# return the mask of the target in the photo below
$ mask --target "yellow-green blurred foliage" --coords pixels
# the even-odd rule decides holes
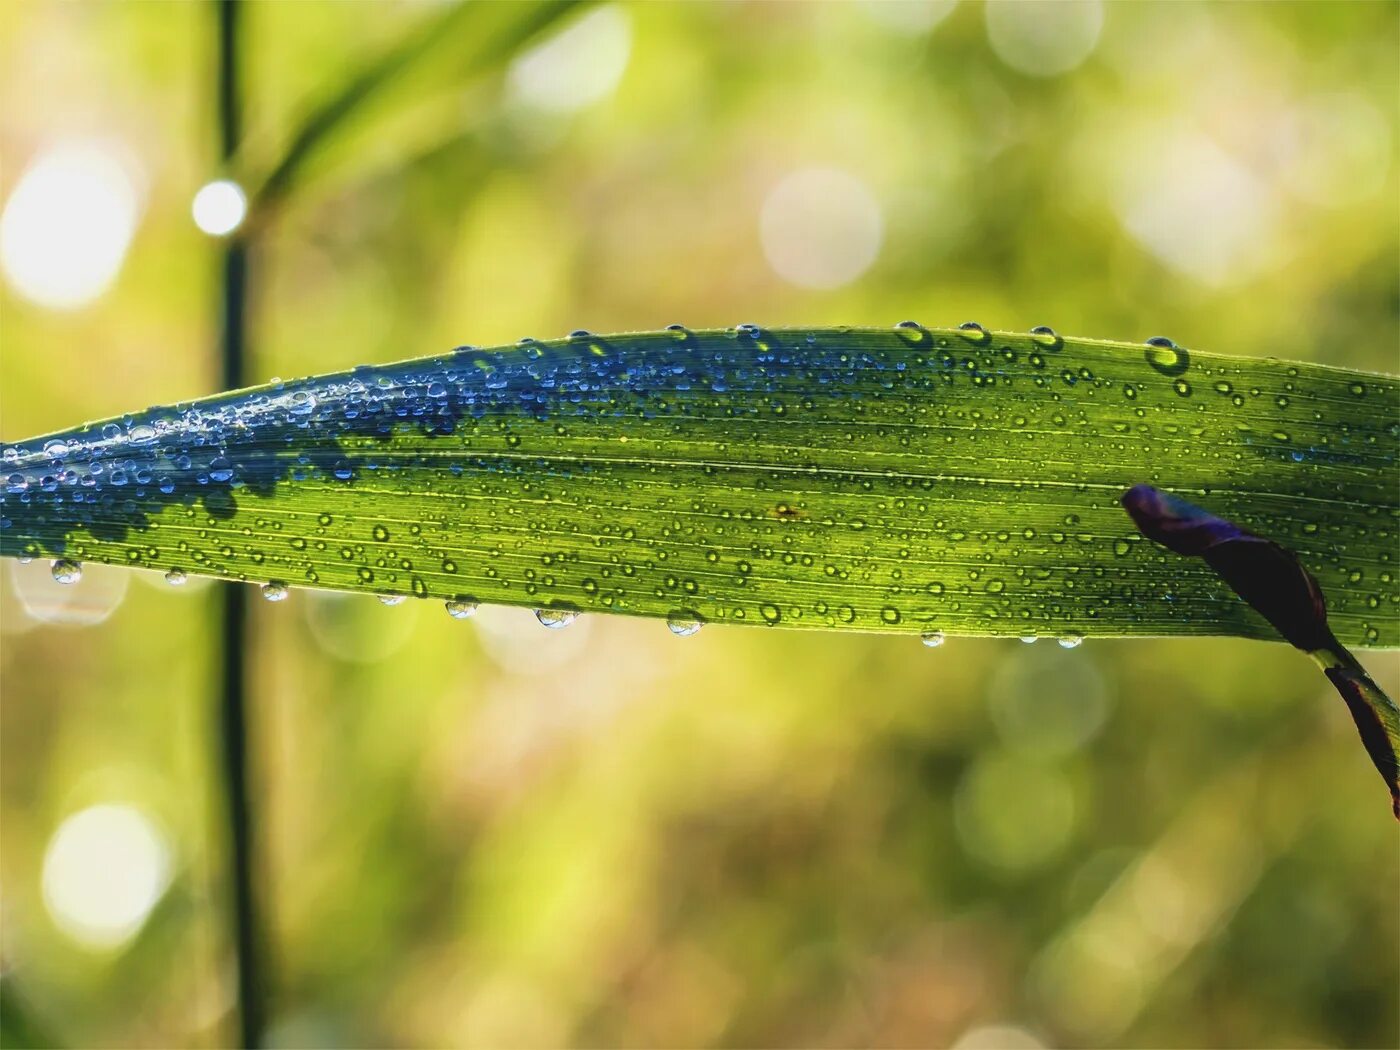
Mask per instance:
[[[587,616],[562,633],[542,631],[525,612],[485,608],[473,622],[451,621],[438,607],[299,592],[254,610],[254,810],[272,964],[272,1039],[281,1045],[1208,1046],[1396,1045],[1400,856],[1382,787],[1341,704],[1299,654],[1242,641],[1089,642],[1071,652],[1052,645],[955,641],[933,651],[906,640],[714,627],[689,640],[656,623]],[[582,9],[551,46],[484,78],[408,77],[316,156],[253,254],[252,378],[294,375],[585,328],[962,321],[1128,339],[1159,335],[1211,350],[1397,368],[1397,92],[1400,90],[1396,4],[651,3]],[[214,590],[93,566],[80,585],[59,588],[44,565],[5,563],[0,598],[3,963],[33,1025],[72,1045],[216,1045],[228,1041],[232,993],[211,660]],[[0,10],[0,435],[9,440],[212,389],[218,245],[191,222],[190,199],[215,177],[213,13],[200,5],[8,3]],[[266,164],[309,106],[437,5],[296,3],[247,8],[248,165]],[[53,150],[103,157],[130,217],[129,245],[118,221],[110,286],[74,292],[64,244],[28,234],[18,187]],[[1400,685],[1394,654],[1369,660],[1392,692]],[[105,281],[100,250],[84,253],[95,288]]]

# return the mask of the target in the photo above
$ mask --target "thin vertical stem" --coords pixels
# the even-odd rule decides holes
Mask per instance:
[[[264,1011],[257,900],[255,891],[250,791],[247,704],[248,663],[246,590],[238,584],[223,584],[220,589],[220,721],[232,907],[231,921],[237,972],[239,1046],[257,1048],[263,1043]],[[248,244],[244,236],[236,234],[226,244],[222,260],[220,346],[223,389],[236,389],[244,385],[247,311]],[[217,102],[221,157],[226,163],[235,155],[241,138],[241,93],[239,59],[240,0],[218,0],[216,7],[218,33]]]

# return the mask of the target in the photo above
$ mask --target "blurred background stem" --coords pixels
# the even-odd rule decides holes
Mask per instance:
[[[258,916],[254,877],[246,686],[248,661],[246,588],[234,583],[219,587],[221,626],[217,665],[219,669],[222,766],[228,833],[228,888],[232,898],[231,925],[236,959],[239,1045],[251,1048],[261,1046],[264,1016]],[[235,233],[225,243],[222,262],[220,322],[221,381],[223,390],[245,386],[246,288],[248,269],[247,234]],[[240,38],[241,0],[217,0],[215,7],[218,39],[217,100],[221,161],[227,165],[235,155],[241,136]]]

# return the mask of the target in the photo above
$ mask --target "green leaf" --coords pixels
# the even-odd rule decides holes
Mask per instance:
[[[441,12],[417,25],[394,44],[352,73],[335,91],[310,110],[276,162],[262,178],[254,194],[255,211],[265,210],[286,196],[310,160],[348,126],[351,118],[396,80],[412,69],[428,69],[417,76],[421,80],[435,72],[437,79],[455,82],[490,72],[504,63],[524,44],[578,5],[579,0],[540,0],[526,5],[467,1],[448,4]]]
[[[1184,560],[1143,539],[1118,503],[1123,491],[1143,482],[1189,498],[1294,552],[1327,593],[1331,628],[1346,645],[1400,645],[1396,576],[1400,433],[1395,378],[1309,364],[1223,357],[1174,347],[1066,339],[1045,330],[1019,334],[900,325],[892,329],[665,331],[474,349],[232,393],[124,417],[5,447],[0,554],[99,561],[245,580],[460,601],[787,627],[1012,636],[1211,634],[1274,638],[1273,629],[1198,559]]]

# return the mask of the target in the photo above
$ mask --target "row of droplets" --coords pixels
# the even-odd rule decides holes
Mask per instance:
[[[1157,336],[1145,340],[1145,358],[1154,369],[1166,376],[1178,377],[1188,369],[1190,361],[1189,352],[1167,337]],[[918,321],[904,320],[894,326],[896,333],[907,342],[917,345],[929,337],[928,331]],[[1041,325],[1031,329],[1032,340],[1049,350],[1060,350],[1064,344],[1064,338],[1049,326]],[[972,343],[982,345],[992,341],[992,333],[978,322],[968,321],[958,326],[963,338]]]
[[[550,629],[562,629],[575,621],[580,614],[574,610],[554,608],[534,609],[534,615],[541,625]],[[83,577],[81,564],[70,559],[57,559],[52,563],[51,574],[59,584],[75,584]],[[471,618],[477,613],[480,603],[469,598],[455,598],[444,601],[445,611],[454,619],[463,620]],[[689,637],[699,633],[704,621],[691,617],[671,616],[666,621],[668,629],[677,637]],[[260,585],[260,593],[265,600],[275,603],[285,600],[290,594],[289,585],[279,581],[271,581]],[[945,643],[947,637],[942,630],[929,630],[921,634],[922,645],[936,649]],[[166,581],[173,586],[182,586],[187,582],[188,574],[179,568],[173,568],[164,574]],[[1083,635],[1067,634],[1056,639],[1059,645],[1067,649],[1074,648],[1082,643]],[[379,601],[386,606],[397,606],[406,601],[407,596],[396,594],[379,595]],[[1020,638],[1023,643],[1036,643],[1038,636],[1028,635]]]
[[[1167,337],[1156,336],[1145,340],[1147,362],[1159,371],[1174,376],[1183,373],[1189,365],[1189,353]],[[917,345],[930,337],[928,329],[918,321],[904,319],[893,326],[896,333],[906,342]],[[1040,325],[1029,330],[1033,340],[1047,349],[1058,350],[1064,347],[1064,338],[1048,325]],[[993,333],[977,321],[966,321],[957,326],[964,339],[978,345],[992,342]],[[730,330],[734,335],[756,339],[762,337],[765,331],[759,324],[741,323]],[[666,331],[679,339],[689,339],[693,333],[685,325],[673,324],[667,326]],[[595,338],[595,334],[582,328],[569,333],[568,338],[571,342],[585,342]],[[533,344],[535,339],[520,339],[522,345]],[[463,346],[458,351],[474,350],[474,346]]]
[[[942,646],[946,640],[944,632],[940,630],[930,630],[922,633],[921,640],[926,647],[935,648]],[[1081,634],[1071,633],[1056,638],[1057,644],[1066,649],[1072,649],[1077,647],[1085,640]],[[1031,635],[1026,635],[1019,638],[1022,643],[1033,644],[1040,640],[1039,636]]]

